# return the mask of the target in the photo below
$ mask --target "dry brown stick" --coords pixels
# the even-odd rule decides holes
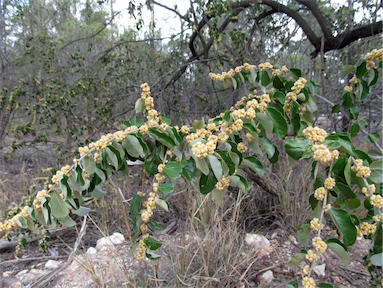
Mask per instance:
[[[23,262],[31,261],[35,261],[51,259],[58,259],[67,258],[67,256],[44,256],[40,257],[36,257],[24,258],[9,260],[0,262],[0,265],[7,265],[16,263],[17,264]]]

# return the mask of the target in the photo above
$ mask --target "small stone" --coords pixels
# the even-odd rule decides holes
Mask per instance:
[[[326,264],[324,263],[320,265],[316,265],[312,267],[314,268],[312,268],[314,272],[317,276],[323,277],[327,274],[325,274],[325,270]]]
[[[93,247],[89,247],[87,250],[86,254],[90,255],[98,253],[97,252],[97,250]]]
[[[23,288],[24,287],[22,283],[19,281],[13,283],[8,287],[11,288]]]
[[[11,277],[12,276],[12,272],[10,271],[6,271],[4,272],[3,273],[3,277]]]
[[[258,280],[261,282],[259,283],[266,284],[270,284],[273,280],[274,279],[273,272],[270,270],[269,270],[265,272],[258,277]]]
[[[113,235],[101,238],[97,241],[96,249],[99,250],[100,250],[102,246],[111,246],[121,244],[125,242],[125,238],[121,233],[115,232]]]
[[[273,251],[273,247],[272,247],[270,242],[265,236],[258,234],[253,234],[247,233],[245,237],[245,242],[249,247],[250,245],[252,249],[258,256],[262,257],[267,256]]]
[[[50,260],[48,260],[45,265],[45,268],[52,270],[54,270],[60,267],[61,263],[60,261]]]

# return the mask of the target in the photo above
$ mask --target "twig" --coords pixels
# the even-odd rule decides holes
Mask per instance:
[[[9,260],[1,262],[0,263],[2,266],[11,264],[32,261],[37,261],[51,259],[58,259],[67,258],[67,256],[44,256],[40,257],[33,257],[17,259]]]

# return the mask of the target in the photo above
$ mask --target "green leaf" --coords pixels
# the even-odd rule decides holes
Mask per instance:
[[[351,137],[353,137],[357,136],[360,130],[360,127],[358,123],[356,122],[355,122],[351,125],[350,132]]]
[[[344,174],[346,182],[350,187],[352,180],[351,170],[352,172],[351,168],[352,164],[352,159],[350,156],[347,161],[347,163],[344,169]]]
[[[368,84],[370,86],[374,85],[376,84],[378,79],[379,79],[379,74],[378,70],[374,68],[375,69],[370,69],[368,75],[369,73]]]
[[[380,137],[379,133],[375,132],[373,132],[369,134],[368,133],[367,138],[368,142],[371,143],[379,141]]]
[[[163,132],[159,131],[156,129],[150,129],[148,133],[151,136],[159,142],[167,147],[171,149],[175,146],[175,143],[173,139],[169,136]]]
[[[175,179],[181,177],[182,171],[182,164],[178,162],[173,161],[166,163],[166,164],[163,169],[163,173],[170,178]]]
[[[259,137],[260,143],[262,147],[265,151],[269,160],[274,156],[276,149],[272,142],[267,138],[265,137]]]
[[[367,66],[366,68],[366,63],[365,61],[363,62],[357,67],[356,72],[356,77],[358,78],[362,78],[368,71]]]
[[[337,239],[328,239],[327,238],[326,243],[331,250],[345,263],[348,264],[350,261],[350,256],[349,254],[341,242]]]
[[[332,288],[334,287],[330,284],[326,283],[320,283],[315,287],[320,288]]]
[[[261,85],[266,87],[269,83],[270,85],[271,80],[269,76],[267,71],[262,71],[261,74]]]
[[[229,178],[231,182],[232,185],[237,187],[243,191],[243,192],[247,192],[249,187],[247,182],[245,178],[240,175],[231,175],[233,176],[229,176]]]
[[[61,223],[67,227],[72,227],[76,226],[76,223],[69,215],[65,217],[60,220]]]
[[[158,207],[159,207],[167,212],[169,212],[169,205],[166,201],[162,200],[164,199],[156,198],[155,201],[154,201],[157,206]]]
[[[312,154],[311,148],[311,144],[310,140],[306,139],[297,139],[291,138],[286,141],[285,144],[286,153],[295,160],[299,160],[303,158],[309,158]]]
[[[302,76],[302,73],[300,69],[295,68],[291,68],[290,71],[290,72],[298,78]]]
[[[147,248],[154,251],[155,250],[156,250],[162,246],[162,243],[150,237],[149,237],[145,239],[144,242],[146,244]]]
[[[379,159],[381,160],[374,161],[371,163],[369,167],[371,171],[371,175],[370,175],[369,179],[377,184],[379,184],[383,183],[383,159]]]
[[[135,216],[136,216],[140,215],[141,207],[141,202],[142,200],[140,196],[136,194],[135,194],[132,199],[130,209],[130,213]]]
[[[286,136],[288,129],[288,125],[286,120],[284,116],[277,109],[273,108],[267,108],[266,112],[271,119],[274,125],[274,130],[277,135],[281,138],[283,138]]]
[[[377,227],[373,240],[373,253],[377,254],[383,252],[383,227],[382,223],[379,223],[377,226]]]
[[[261,162],[254,156],[249,156],[244,159],[243,163],[247,166],[254,172],[258,174],[259,176],[263,177],[265,173],[265,170]]]
[[[126,150],[129,155],[135,158],[139,158],[139,157],[143,158],[145,157],[145,153],[143,148],[140,142],[135,136],[131,135],[128,135],[127,134],[126,139],[122,144],[122,145]]]
[[[351,219],[350,215],[345,211],[340,209],[331,208],[329,211],[331,217],[339,232],[342,237],[344,245],[348,247],[352,245],[356,242],[357,234],[357,230]]]
[[[332,113],[338,113],[341,111],[341,107],[340,104],[337,104],[333,106],[331,112]]]
[[[91,208],[82,206],[81,205],[78,209],[73,211],[73,213],[79,216],[83,216],[88,215],[91,210]]]
[[[165,183],[161,183],[159,184],[159,188],[158,188],[161,193],[165,196],[166,196],[174,192],[174,185],[171,181],[167,180]]]
[[[209,167],[208,166],[205,158],[203,159],[198,158],[194,158],[196,163],[196,168],[201,171],[204,175],[208,175],[210,171]]]
[[[238,89],[237,88],[237,80],[233,77],[231,78],[234,90]]]
[[[275,76],[273,80],[273,86],[277,89],[281,89],[285,86],[284,85],[281,79],[277,76]]]
[[[228,152],[229,151],[216,151],[216,152],[221,158],[225,163],[227,166],[229,170],[229,173],[230,175],[234,173],[235,172],[237,167],[231,158]]]
[[[137,114],[141,113],[145,111],[145,103],[143,99],[141,98],[140,98],[136,101],[135,106],[135,110],[136,114]]]
[[[95,164],[94,157],[93,159],[92,155],[88,155],[83,158],[81,162],[84,170],[85,171],[89,174],[91,175],[94,174],[96,166]]]
[[[102,188],[100,185],[97,185],[90,194],[95,198],[98,199],[103,198],[106,194],[106,193]]]
[[[227,189],[221,190],[213,189],[210,194],[214,203],[217,205],[222,205],[223,203],[224,197],[226,190]]]
[[[57,192],[56,193],[55,191],[50,193],[50,197],[51,199],[49,203],[51,208],[52,208],[52,212],[51,210],[53,216],[59,219],[61,219],[65,217],[69,214],[69,210],[63,199],[59,196]]]
[[[195,176],[196,166],[194,162],[192,161],[192,157],[191,160],[183,160],[182,164],[183,163],[187,163],[183,168],[182,175],[186,180],[191,181]]]
[[[297,268],[300,264],[305,258],[306,257],[306,253],[300,252],[295,254],[294,254],[290,260],[287,264],[288,267],[291,268]]]
[[[208,155],[208,159],[210,163],[210,165],[215,176],[218,181],[221,180],[222,176],[222,166],[220,161],[213,155]]]
[[[345,65],[342,69],[340,73],[343,78],[347,76],[347,75],[355,72],[356,71],[356,67],[353,65]]]
[[[115,170],[118,170],[119,168],[119,152],[112,147],[108,146],[105,150],[112,165],[114,166]]]
[[[375,254],[370,257],[370,259],[371,263],[375,266],[383,266],[383,253],[377,253],[379,254]]]
[[[218,182],[214,175],[215,174],[211,172],[206,175],[204,174],[201,175],[199,183],[200,193],[204,194],[205,195],[212,191],[214,188],[216,183]]]
[[[304,246],[308,246],[309,244],[309,236],[311,231],[310,224],[311,223],[307,223],[302,225],[301,226],[297,232],[296,236],[299,243]]]
[[[269,116],[265,113],[263,113],[259,112],[258,114],[257,112],[257,118],[256,118],[258,122],[262,125],[266,132],[270,132],[270,134],[273,130],[273,123]]]
[[[282,104],[284,104],[286,100],[286,97],[284,93],[280,91],[276,91],[273,95],[272,98],[273,100],[277,100]]]
[[[28,228],[28,224],[26,219],[24,217],[20,216],[16,219],[16,223],[19,227],[24,228]]]

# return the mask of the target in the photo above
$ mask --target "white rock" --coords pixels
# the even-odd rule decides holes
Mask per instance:
[[[269,270],[265,272],[258,277],[258,280],[263,284],[270,284],[273,280],[274,279],[273,272],[270,270]]]
[[[258,234],[253,234],[247,233],[245,239],[245,243],[252,248],[257,255],[261,257],[267,256],[273,251],[273,247],[272,247],[270,242],[265,236]]]
[[[50,260],[48,260],[45,264],[45,268],[52,270],[54,270],[60,267],[61,263],[60,261]]]
[[[325,270],[326,264],[324,263],[320,265],[316,265],[312,267],[313,270],[317,276],[323,277],[327,274],[325,274]]]
[[[125,238],[121,233],[115,232],[113,235],[101,238],[97,241],[96,249],[99,250],[100,250],[102,246],[111,246],[121,244],[125,242]]]
[[[4,279],[6,277],[11,277],[13,275],[12,271],[5,271],[4,273],[3,271],[3,275]]]
[[[89,247],[87,250],[86,254],[90,255],[98,253],[97,252],[97,250],[93,247]]]

